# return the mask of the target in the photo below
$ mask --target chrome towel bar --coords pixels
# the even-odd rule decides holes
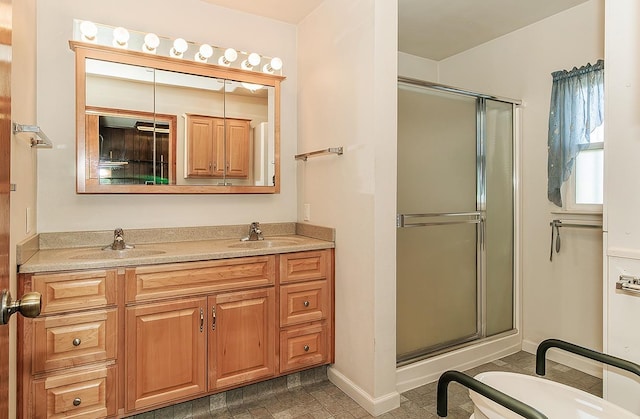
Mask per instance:
[[[323,155],[332,154],[343,155],[343,147],[333,147],[329,148],[315,151],[301,154],[295,155],[295,160],[301,160],[306,161],[310,157],[322,156]]]
[[[20,133],[34,133],[38,138],[32,137],[30,141],[31,141],[31,147],[42,148],[53,148],[53,143],[40,128],[39,126],[31,125],[26,125],[18,124],[12,121],[12,130],[14,135]]]
[[[560,232],[560,227],[588,228],[597,228],[602,229],[602,223],[594,221],[593,223],[576,221],[577,220],[569,220],[563,221],[559,219],[555,219],[550,222],[551,230],[550,260],[551,262],[553,257],[554,245],[554,236],[555,238],[555,249],[556,253],[560,252],[561,245]]]

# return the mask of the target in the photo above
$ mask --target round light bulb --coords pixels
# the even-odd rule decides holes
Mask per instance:
[[[173,47],[170,52],[171,56],[180,58],[182,57],[184,52],[188,49],[188,43],[182,38],[178,38],[174,40]]]
[[[128,30],[122,27],[118,27],[113,30],[113,45],[117,47],[124,48],[126,48],[130,36]]]
[[[206,62],[213,54],[213,48],[208,44],[202,44],[200,47],[198,52],[195,57],[195,60],[199,62]]]
[[[235,62],[238,56],[238,55],[236,50],[232,48],[229,48],[225,50],[224,55],[225,59],[230,63]]]
[[[236,50],[232,48],[227,48],[229,49],[226,49],[223,55],[218,59],[218,63],[219,65],[228,66],[237,59],[238,55]]]
[[[252,53],[248,56],[247,60],[249,63],[250,64],[253,66],[259,65],[261,58],[259,54],[255,53]]]
[[[96,37],[98,29],[94,23],[90,21],[83,21],[80,25],[80,30],[82,37],[82,41],[96,42]]]
[[[159,38],[156,34],[152,33],[147,33],[144,38],[144,44],[142,50],[145,52],[151,53],[155,53],[156,52],[156,48],[158,47],[160,43],[160,39]]]
[[[270,65],[273,70],[277,71],[281,69],[283,65],[283,63],[281,59],[277,57],[272,58]]]

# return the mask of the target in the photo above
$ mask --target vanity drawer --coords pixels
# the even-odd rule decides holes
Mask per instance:
[[[127,302],[132,302],[186,295],[191,295],[223,290],[252,288],[271,285],[275,284],[275,255],[237,258],[205,262],[194,262],[142,267],[126,270],[126,284]]]
[[[116,304],[116,270],[93,270],[89,271],[48,274],[37,274],[32,277],[33,291],[39,292],[42,296],[41,314],[45,314],[102,307]]]
[[[312,251],[284,254],[280,255],[280,283],[285,283],[323,279],[327,278],[327,275],[330,270],[330,266],[331,258],[328,250],[322,250],[320,251]]]
[[[285,326],[302,323],[316,321],[324,319],[329,315],[329,294],[327,280],[321,280],[296,284],[292,284],[281,286],[280,291],[280,325]]]
[[[322,365],[328,361],[329,347],[327,337],[327,326],[323,324],[317,324],[309,326],[281,331],[280,336],[280,372],[282,373],[305,368],[317,365]]]
[[[33,407],[35,418],[100,418],[115,415],[117,411],[116,398],[116,366],[104,366],[96,369],[84,370],[57,376],[52,376],[42,379],[33,381],[34,399]]]
[[[33,320],[33,340],[32,367],[33,373],[39,373],[65,367],[71,367],[84,364],[111,359],[115,359],[117,344],[117,313],[116,309],[89,312],[37,318]]]

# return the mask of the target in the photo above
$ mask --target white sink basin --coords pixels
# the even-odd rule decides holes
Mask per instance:
[[[241,249],[258,249],[278,247],[294,245],[301,243],[295,239],[281,238],[283,239],[268,239],[256,241],[244,241],[228,245],[228,247],[232,248]]]
[[[109,249],[101,250],[91,250],[75,256],[71,257],[71,259],[124,259],[158,255],[166,253],[167,252],[160,250],[131,248],[133,249],[113,250]]]

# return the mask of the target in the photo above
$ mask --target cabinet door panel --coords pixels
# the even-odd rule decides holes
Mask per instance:
[[[214,163],[214,120],[211,118],[192,115],[187,115],[187,121],[188,145],[187,176],[211,176],[214,171],[213,165]]]
[[[196,395],[205,391],[206,369],[205,351],[206,339],[204,314],[206,310],[206,299],[202,298],[144,305],[127,308],[127,411],[138,409],[185,397]]]
[[[71,367],[98,361],[102,361],[115,358],[117,345],[117,313],[115,309],[69,314],[59,316],[38,318],[33,320],[34,332],[32,358],[33,372],[37,373],[65,367]]]
[[[234,178],[244,178],[248,177],[249,165],[250,148],[249,141],[249,134],[250,126],[249,121],[244,120],[226,119],[227,139],[226,151],[227,167],[226,176]]]
[[[97,270],[93,271],[33,275],[33,291],[39,292],[42,296],[41,314],[46,314],[81,309],[96,308],[114,304],[116,300],[116,270]]]
[[[327,338],[327,326],[320,324],[282,331],[280,335],[280,372],[283,373],[299,369],[307,368],[316,365],[322,365],[328,361],[330,351]]]
[[[257,379],[269,377],[275,375],[275,288],[228,293],[210,297],[209,302],[212,319],[209,331],[209,391],[240,384]]]
[[[331,269],[330,251],[324,250],[320,251],[311,251],[305,252],[284,254],[280,255],[280,282],[285,283],[322,279],[326,278]]]
[[[97,418],[115,415],[117,410],[116,397],[116,366],[109,366],[88,370],[82,370],[62,375],[49,377],[34,381],[33,385],[34,393],[34,418]]]
[[[280,289],[280,327],[307,322],[311,322],[321,320],[329,316],[330,298],[328,285],[326,280],[297,283],[289,285],[283,285]]]

